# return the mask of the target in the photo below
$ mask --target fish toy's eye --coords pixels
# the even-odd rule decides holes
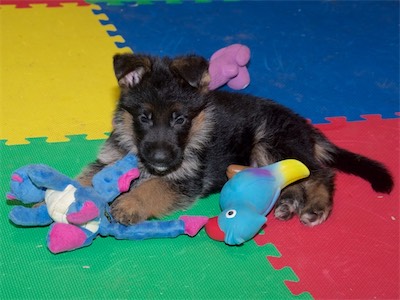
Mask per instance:
[[[235,217],[237,213],[236,210],[233,209],[226,212],[226,218],[233,218]]]

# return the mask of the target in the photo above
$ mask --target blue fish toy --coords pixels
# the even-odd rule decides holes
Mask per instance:
[[[243,169],[235,174],[223,187],[220,194],[220,205],[222,212],[216,217],[210,219],[206,226],[206,233],[213,239],[223,241],[229,245],[239,245],[254,237],[260,230],[267,220],[267,216],[274,206],[283,188],[298,180],[308,177],[310,173],[309,169],[300,161],[293,159],[286,159],[264,167],[256,168],[250,168],[240,167]]]

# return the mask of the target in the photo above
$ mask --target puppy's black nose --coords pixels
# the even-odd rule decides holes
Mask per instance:
[[[152,160],[157,163],[166,163],[167,161],[171,159],[169,151],[168,151],[164,149],[157,149],[153,151],[152,156]]]

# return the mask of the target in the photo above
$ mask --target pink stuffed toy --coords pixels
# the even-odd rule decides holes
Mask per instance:
[[[237,90],[246,88],[250,82],[250,77],[246,66],[250,59],[250,50],[247,46],[239,44],[234,44],[216,51],[211,57],[209,63],[209,72],[211,79],[209,86],[210,91],[226,84],[231,88]]]

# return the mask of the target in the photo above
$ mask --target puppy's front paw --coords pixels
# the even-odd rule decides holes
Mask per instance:
[[[130,191],[118,197],[111,206],[111,214],[117,221],[125,225],[134,224],[152,217],[160,218],[161,217],[172,212],[176,206],[180,195],[171,189],[171,185],[163,179],[158,178],[154,178],[142,183]]]
[[[125,225],[129,225],[137,223],[145,220],[149,218],[150,216],[140,204],[140,200],[135,197],[131,195],[128,198],[123,195],[116,199],[111,206],[111,213],[115,220],[120,223]]]

